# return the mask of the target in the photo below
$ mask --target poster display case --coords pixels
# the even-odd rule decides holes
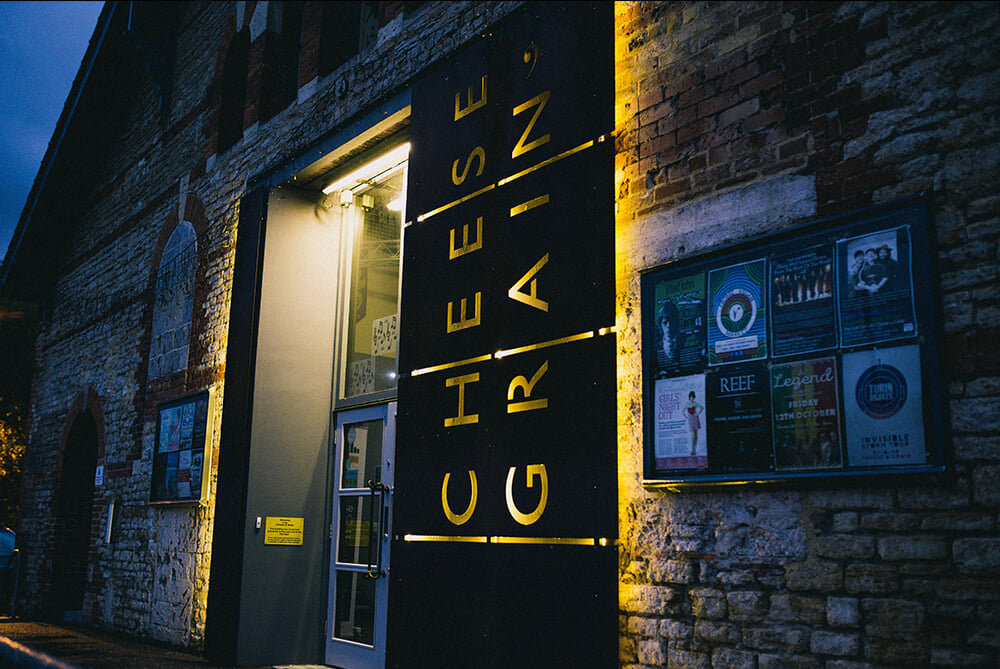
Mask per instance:
[[[946,468],[944,391],[938,376],[937,329],[932,233],[923,199],[913,198],[816,222],[647,271],[642,278],[645,485],[678,488],[693,485],[944,472]]]
[[[214,414],[214,395],[209,389],[203,392],[159,404],[157,411],[157,427],[152,470],[152,482],[150,490],[150,503],[206,503],[208,498],[208,472],[211,461],[212,418]]]

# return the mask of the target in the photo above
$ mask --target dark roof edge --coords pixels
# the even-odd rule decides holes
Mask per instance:
[[[23,208],[0,270],[0,293],[5,287],[18,251],[53,166],[56,161],[62,143],[92,69],[109,30],[111,22],[119,3],[115,1],[107,1],[103,7],[93,34],[55,128],[25,204]]]

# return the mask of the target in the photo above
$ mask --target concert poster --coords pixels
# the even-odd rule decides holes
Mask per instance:
[[[897,347],[850,353],[843,356],[843,379],[848,465],[852,467],[864,467],[894,465],[920,465],[928,462],[923,427],[923,405],[919,345]]]
[[[655,287],[656,320],[655,327],[656,373],[657,379],[684,370],[701,369],[705,363],[705,274],[699,273],[677,279],[658,282]]]
[[[712,469],[722,471],[762,471],[770,469],[770,402],[768,370],[764,363],[752,363],[744,365],[723,368],[707,375],[706,390],[708,397],[708,443]]]
[[[709,286],[710,304],[708,312],[708,361],[711,366],[767,358],[767,317],[764,297],[766,262],[762,259],[715,270],[709,271]]]
[[[837,241],[841,346],[850,346],[874,343],[915,336],[917,332],[912,283],[909,228],[905,226]]]
[[[657,470],[704,469],[708,467],[707,441],[705,425],[707,421],[705,391],[705,374],[655,380],[654,427],[654,461]]]
[[[835,357],[772,365],[770,374],[775,465],[777,470],[797,470],[839,468],[843,465],[836,363]]]
[[[836,307],[834,298],[833,259],[832,246],[826,245],[799,252],[782,255],[772,259],[770,263],[770,302],[772,353],[775,357],[808,353],[835,348],[837,344]]]

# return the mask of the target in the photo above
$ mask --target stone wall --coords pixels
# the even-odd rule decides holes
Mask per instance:
[[[619,360],[620,656],[622,667],[769,667],[996,666],[1000,653],[1000,384],[998,258],[1000,158],[1000,52],[996,44],[1000,13],[995,4],[951,3],[620,2],[616,4],[617,266]],[[927,191],[937,231],[943,385],[941,398],[950,408],[952,475],[943,480],[865,481],[843,486],[730,487],[687,493],[671,493],[643,487],[639,271],[806,221]]]
[[[105,481],[95,492],[84,621],[96,626],[196,648],[203,644],[214,505],[216,456],[213,460],[211,492],[206,505],[149,505],[149,495],[158,403],[208,388],[216,394],[212,451],[218,447],[234,248],[240,201],[250,180],[265,175],[402,88],[415,74],[515,8],[519,3],[380,3],[378,40],[335,70],[321,76],[316,66],[299,68],[313,77],[299,82],[298,97],[265,121],[250,113],[242,138],[220,155],[216,154],[221,71],[229,39],[240,27],[252,26],[257,40],[273,39],[281,9],[274,3],[184,3],[179,11],[171,105],[164,113],[157,111],[158,93],[148,74],[137,90],[123,92],[127,122],[99,164],[86,163],[97,178],[61,262],[55,293],[37,342],[29,448],[25,458],[20,533],[24,572],[20,610],[29,615],[45,614],[52,581],[53,524],[49,512],[59,482],[60,440],[87,397],[92,411],[102,415],[98,464],[105,466]],[[187,366],[149,373],[156,271],[169,235],[184,220],[193,225],[198,243]],[[315,24],[304,25],[302,61],[318,57]],[[117,512],[110,543],[104,543],[106,506],[114,498]],[[308,2],[306,17],[325,11],[323,3]],[[247,78],[256,78],[269,63],[258,62]],[[61,160],[82,161],[80,156],[61,156]]]

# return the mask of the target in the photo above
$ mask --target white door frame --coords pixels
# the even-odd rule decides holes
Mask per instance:
[[[336,441],[332,504],[329,599],[326,631],[326,663],[346,669],[382,669],[385,664],[386,632],[386,618],[390,545],[389,536],[392,514],[393,458],[395,435],[396,402],[392,402],[336,412]],[[351,577],[355,584],[374,582],[374,611],[373,638],[371,644],[338,637],[336,610],[338,575],[356,574]],[[366,502],[377,502],[379,546],[367,562],[339,562],[338,544],[341,536],[341,499],[359,499],[359,508]],[[341,487],[345,477],[344,470],[345,426],[379,419],[383,420],[380,481],[362,481],[363,469],[359,473],[356,487]]]

